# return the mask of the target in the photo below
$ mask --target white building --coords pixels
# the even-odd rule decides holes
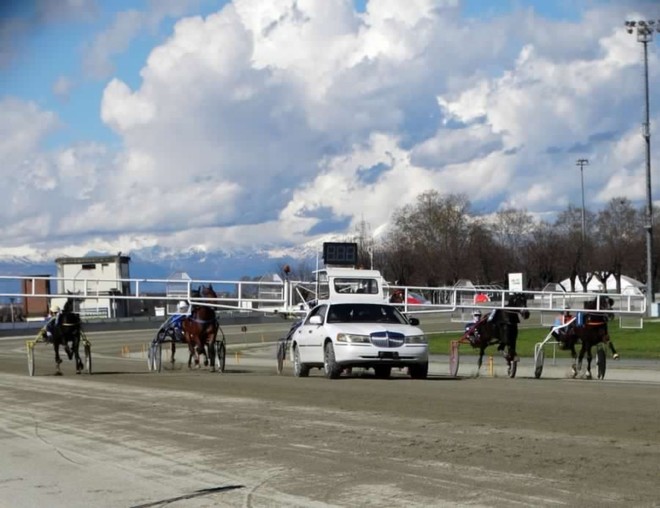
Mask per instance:
[[[130,295],[129,268],[130,257],[120,255],[112,256],[64,257],[55,260],[57,267],[57,294],[86,294],[86,298],[79,301],[76,310],[85,316],[108,317],[124,317],[128,315],[127,300],[111,298],[115,295]],[[62,307],[67,299],[53,299],[52,303]],[[95,295],[99,298],[88,298]]]

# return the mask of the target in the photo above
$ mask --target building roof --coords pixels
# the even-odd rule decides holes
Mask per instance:
[[[192,280],[191,278],[186,272],[182,271],[178,271],[171,274],[167,277],[168,280],[173,281],[188,281]]]
[[[72,257],[61,257],[55,259],[55,263],[59,265],[73,264],[96,263],[103,263],[116,262],[128,264],[130,260],[130,256],[117,255],[107,256],[94,256]]]

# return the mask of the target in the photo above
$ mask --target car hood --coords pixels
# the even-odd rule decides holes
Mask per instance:
[[[332,323],[330,324],[326,324],[326,329],[338,333],[349,333],[365,335],[370,335],[379,332],[395,332],[400,333],[406,336],[421,335],[425,333],[419,328],[414,326],[401,324],[377,323]]]

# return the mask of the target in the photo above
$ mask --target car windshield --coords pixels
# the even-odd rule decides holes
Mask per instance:
[[[331,306],[328,312],[327,319],[327,323],[347,323],[351,322],[366,323],[376,323],[408,324],[403,315],[395,308],[389,305],[354,303],[342,303]]]

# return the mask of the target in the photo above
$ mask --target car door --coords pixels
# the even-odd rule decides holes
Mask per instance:
[[[325,336],[324,329],[325,316],[327,312],[328,306],[323,304],[313,309],[308,315],[296,334],[296,339],[299,345],[300,356],[303,363],[322,363],[323,359],[323,353],[322,349],[324,336]]]

